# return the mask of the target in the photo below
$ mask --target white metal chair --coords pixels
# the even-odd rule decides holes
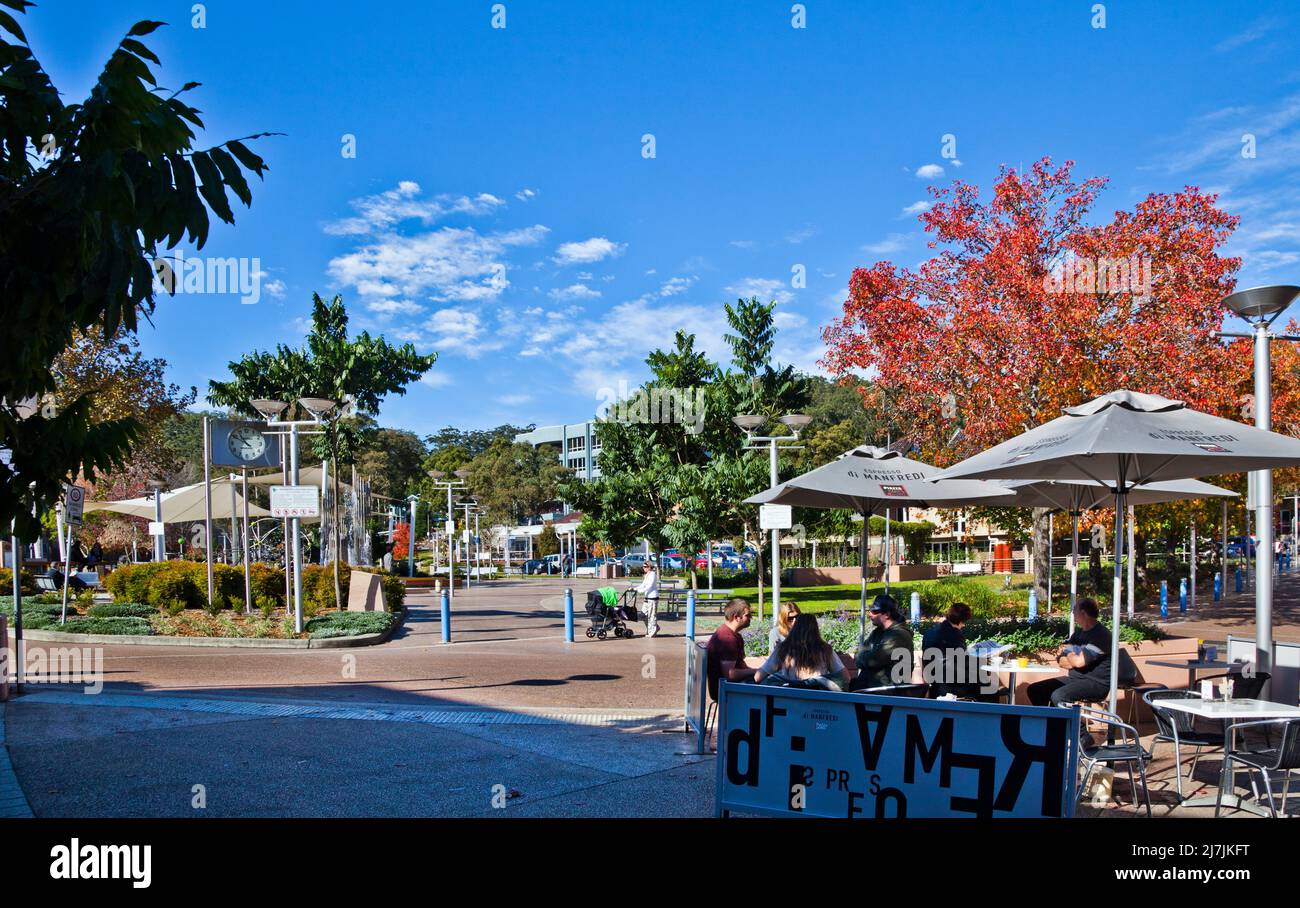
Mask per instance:
[[[1080,757],[1085,765],[1083,779],[1079,789],[1081,798],[1088,790],[1088,784],[1096,765],[1127,764],[1130,783],[1133,788],[1136,805],[1137,780],[1134,776],[1133,766],[1137,765],[1148,817],[1153,816],[1145,772],[1146,764],[1151,761],[1151,753],[1142,747],[1137,730],[1111,712],[1080,705]],[[1099,723],[1107,728],[1107,743],[1097,744],[1088,728],[1088,722]]]
[[[1270,773],[1281,771],[1285,773],[1285,782],[1282,793],[1282,808],[1284,814],[1293,770],[1300,767],[1300,719],[1264,719],[1254,721],[1235,723],[1228,730],[1225,754],[1216,804],[1215,817],[1220,816],[1224,787],[1233,784],[1233,763],[1240,763],[1253,773],[1258,772],[1263,782],[1272,818],[1278,818],[1278,810],[1274,797]],[[1271,745],[1272,735],[1268,736],[1262,747],[1247,749],[1238,747],[1238,733],[1245,729],[1263,726],[1281,729],[1280,740],[1276,746]]]

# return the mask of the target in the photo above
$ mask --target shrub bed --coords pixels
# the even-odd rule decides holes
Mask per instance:
[[[320,639],[353,636],[384,632],[397,620],[391,612],[333,612],[310,619],[303,627],[310,637]]]
[[[111,635],[152,635],[153,630],[148,620],[137,617],[79,617],[69,617],[66,623],[60,624],[56,616],[44,629],[52,631],[68,633]]]
[[[126,602],[122,603],[112,602],[114,603],[98,603],[91,606],[87,611],[88,616],[98,618],[112,618],[119,617],[142,618],[148,619],[158,613],[156,609],[146,604]]]

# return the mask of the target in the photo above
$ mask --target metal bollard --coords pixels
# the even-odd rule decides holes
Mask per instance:
[[[1237,567],[1235,571],[1235,592],[1240,594],[1243,590],[1243,571],[1241,567]]]
[[[1222,575],[1220,572],[1216,572],[1214,576],[1213,587],[1213,601],[1217,602],[1221,600],[1222,596]]]
[[[1188,601],[1188,590],[1186,577],[1180,580],[1179,603],[1180,613],[1186,613]]]
[[[567,643],[574,643],[574,620],[573,591],[569,588],[565,588],[564,604],[565,638]]]
[[[920,596],[919,592],[913,591],[910,597],[910,621],[915,628],[919,623],[921,615],[921,611]]]
[[[688,640],[694,641],[695,637],[696,617],[696,595],[694,590],[687,591],[686,608],[686,636]]]
[[[451,643],[451,623],[449,592],[444,588],[441,592],[440,607],[441,638],[443,643]]]
[[[1036,591],[1031,589],[1029,593],[1028,602],[1028,620],[1032,622],[1037,619],[1038,605]]]
[[[1166,580],[1161,580],[1160,585],[1160,614],[1162,620],[1168,620],[1168,589]]]

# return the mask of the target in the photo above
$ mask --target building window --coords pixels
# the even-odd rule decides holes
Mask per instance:
[[[585,436],[577,436],[568,438],[568,449],[570,452],[577,451],[583,451],[586,447],[586,441]]]
[[[585,471],[586,465],[586,459],[585,457],[570,459],[570,467],[577,471]]]

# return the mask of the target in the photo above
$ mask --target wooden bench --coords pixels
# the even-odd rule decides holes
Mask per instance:
[[[703,609],[715,610],[720,614],[728,601],[733,597],[733,591],[729,589],[718,589],[711,590],[695,590],[695,597],[697,616]],[[680,616],[685,610],[689,588],[675,586],[666,589],[661,586],[660,595],[660,612]]]

